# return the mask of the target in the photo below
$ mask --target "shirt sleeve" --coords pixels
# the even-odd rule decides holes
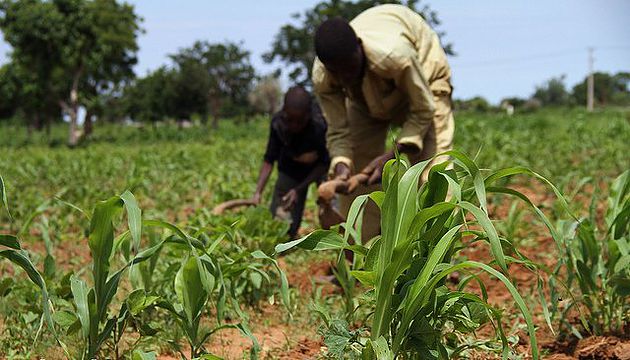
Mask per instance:
[[[330,166],[330,157],[326,144],[326,140],[325,138],[326,134],[326,130],[322,128],[322,132],[318,135],[320,135],[317,140],[317,146],[318,158],[320,163],[326,166]]]
[[[345,104],[345,95],[341,87],[332,83],[322,64],[316,61],[313,73],[314,90],[319,102],[324,116],[328,125],[326,136],[326,142],[329,154],[332,159],[330,166],[331,172],[339,162],[346,163],[351,169],[353,164],[351,159],[352,153],[350,139],[350,133]]]
[[[432,124],[435,107],[432,94],[428,83],[424,77],[421,69],[421,65],[415,54],[410,52],[408,56],[402,61],[402,65],[396,69],[394,79],[399,89],[408,96],[409,104],[409,112],[402,126],[402,129],[397,143],[416,146],[419,150],[423,150],[423,138]]]
[[[273,126],[273,121],[270,125],[270,131],[267,145],[266,150],[264,156],[264,161],[272,164],[279,159],[280,155],[281,145],[281,141]]]

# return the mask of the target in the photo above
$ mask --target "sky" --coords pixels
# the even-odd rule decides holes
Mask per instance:
[[[566,84],[572,86],[583,79],[588,70],[588,47],[595,47],[595,70],[609,72],[630,71],[630,0],[434,0],[421,2],[436,10],[442,23],[438,29],[447,32],[444,41],[453,43],[456,56],[448,58],[451,63],[455,98],[468,98],[479,95],[495,103],[508,96],[529,97],[536,86],[553,76],[566,75]],[[182,0],[176,1],[128,0],[144,20],[142,26],[145,31],[139,38],[139,61],[135,71],[140,76],[168,62],[168,55],[199,40],[218,42],[226,40],[243,42],[244,46],[252,52],[252,62],[260,73],[271,72],[282,64],[269,65],[263,62],[260,55],[270,49],[274,36],[282,25],[292,21],[290,14],[305,11],[320,0],[241,0],[236,2],[217,0]],[[10,46],[0,41],[0,63],[6,62]]]

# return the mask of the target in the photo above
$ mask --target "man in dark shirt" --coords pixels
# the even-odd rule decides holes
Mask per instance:
[[[289,234],[292,238],[296,237],[301,222],[309,185],[314,182],[319,182],[326,174],[330,161],[325,142],[326,124],[317,107],[313,104],[311,96],[304,88],[298,86],[290,88],[285,95],[283,109],[272,117],[268,142],[255,193],[253,199],[256,203],[260,203],[263,190],[273,169],[274,162],[278,163],[278,179],[275,185],[271,206],[271,211],[274,216],[278,216],[282,213],[290,212],[291,222]]]

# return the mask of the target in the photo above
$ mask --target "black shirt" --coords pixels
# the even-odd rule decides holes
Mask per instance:
[[[274,115],[271,121],[269,138],[264,158],[265,161],[271,163],[278,162],[278,170],[297,181],[303,181],[314,168],[319,165],[329,166],[330,160],[326,146],[326,142],[325,138],[326,130],[326,123],[314,106],[311,118],[306,126],[300,133],[292,134],[287,131],[282,119],[284,115],[282,111]],[[305,157],[309,157],[314,160],[308,162],[300,161],[300,156]]]

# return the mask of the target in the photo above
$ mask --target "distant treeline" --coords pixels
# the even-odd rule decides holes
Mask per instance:
[[[529,98],[509,97],[503,99],[497,104],[492,104],[480,95],[469,99],[458,99],[454,101],[454,109],[482,112],[511,108],[515,111],[534,111],[542,107],[565,106],[586,106],[587,100],[587,78],[575,85],[570,89],[565,85],[566,76],[562,75],[550,79],[538,86]],[[613,74],[597,71],[594,75],[594,106],[615,106],[630,107],[630,72],[620,72]]]
[[[216,43],[200,40],[170,55],[168,63],[142,76],[136,76],[133,69],[137,63],[138,37],[142,32],[141,19],[133,5],[117,0],[0,0],[0,30],[11,47],[9,62],[0,67],[0,120],[23,124],[30,131],[49,130],[51,124],[66,119],[69,123],[68,143],[75,146],[81,138],[91,135],[94,121],[111,122],[156,122],[172,120],[182,123],[193,121],[214,125],[220,117],[245,117],[257,113],[272,113],[278,109],[282,96],[278,78],[283,72],[293,84],[310,85],[310,71],[315,57],[312,40],[317,25],[329,17],[339,16],[352,18],[370,7],[385,3],[401,3],[420,13],[439,34],[447,54],[454,55],[453,46],[446,41],[437,13],[419,0],[363,0],[357,1],[325,0],[291,18],[291,22],[280,26],[268,52],[263,55],[263,61],[281,65],[273,74],[259,74],[251,63],[251,53],[239,42],[228,41]],[[598,104],[628,104],[628,73],[612,75],[596,74],[596,99]],[[584,103],[585,90],[578,90],[579,84],[571,94],[564,88],[564,78],[555,78],[537,89],[533,97],[545,105]],[[482,98],[457,103],[460,108],[482,109],[492,107]],[[532,100],[511,99],[510,103],[518,107]],[[79,126],[80,118],[84,118],[83,127]]]
[[[421,13],[430,24],[440,31],[440,22],[435,11],[418,0],[363,0],[359,1],[325,0],[287,20],[287,24],[281,25],[269,51],[263,55],[264,61],[281,65],[273,74],[258,74],[251,63],[250,53],[241,43],[228,41],[217,43],[199,41],[170,55],[169,63],[141,77],[137,77],[132,68],[137,64],[138,36],[144,31],[141,26],[142,19],[136,12],[134,6],[119,0],[0,0],[0,29],[11,48],[10,61],[0,68],[0,120],[27,125],[28,131],[49,130],[51,124],[66,119],[70,125],[68,145],[76,145],[81,138],[91,134],[94,121],[119,121],[152,122],[165,120],[190,121],[215,124],[219,117],[236,117],[257,112],[268,113],[277,109],[281,96],[277,79],[283,71],[293,83],[308,85],[314,56],[312,37],[317,25],[329,17],[339,16],[350,18],[373,6],[385,3],[403,4]],[[447,52],[452,53],[451,45],[445,42]],[[80,118],[84,118],[83,126],[79,128]]]

